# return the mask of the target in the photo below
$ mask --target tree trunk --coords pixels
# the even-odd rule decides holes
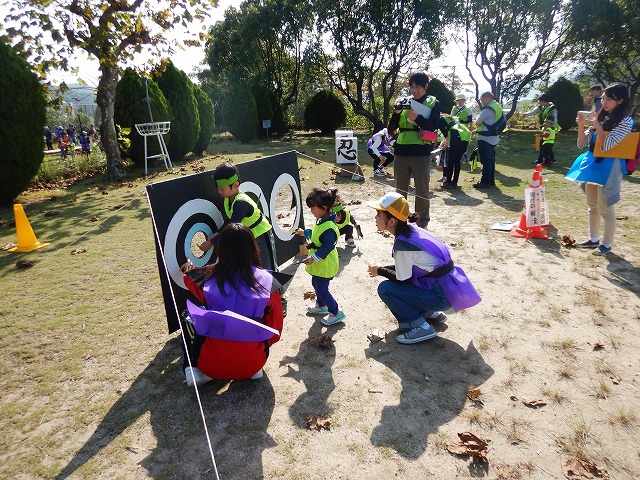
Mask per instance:
[[[115,92],[118,81],[118,71],[114,61],[114,66],[105,65],[101,65],[101,75],[98,86],[96,102],[100,108],[102,125],[101,128],[101,137],[106,156],[107,172],[110,179],[115,182],[123,181],[125,175],[122,164],[114,120]]]

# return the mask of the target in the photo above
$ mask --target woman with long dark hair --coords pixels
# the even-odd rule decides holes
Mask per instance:
[[[630,107],[629,93],[627,87],[621,84],[615,84],[606,88],[602,98],[602,107],[599,112],[594,112],[589,128],[585,128],[585,120],[580,114],[576,119],[578,127],[577,145],[581,148],[589,147],[588,151],[578,157],[566,175],[567,179],[577,182],[586,194],[588,207],[589,239],[575,245],[581,248],[594,248],[594,255],[605,255],[610,253],[616,227],[614,204],[620,200],[620,195],[622,175],[627,173],[625,159],[606,157],[595,157],[594,152],[597,139],[601,142],[604,153],[618,145],[631,132],[634,125],[632,117],[628,114]],[[602,220],[604,224],[602,242],[600,242],[600,226]]]
[[[249,228],[239,223],[230,223],[222,229],[218,238],[218,260],[216,264],[203,267],[194,274],[193,270],[185,274],[185,283],[189,289],[203,305],[204,309],[188,303],[189,315],[183,324],[190,363],[186,355],[183,364],[188,385],[192,386],[194,382],[199,385],[214,379],[224,380],[255,379],[262,377],[263,369],[269,354],[269,347],[280,339],[283,322],[283,312],[279,289],[281,285],[269,272],[260,268],[260,254],[254,237]]]

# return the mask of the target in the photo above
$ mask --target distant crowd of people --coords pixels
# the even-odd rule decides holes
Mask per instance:
[[[76,147],[80,146],[82,155],[89,155],[91,152],[91,144],[99,144],[100,138],[98,131],[92,123],[87,130],[82,130],[79,135],[77,134],[76,125],[71,122],[66,129],[60,125],[55,127],[53,132],[49,126],[44,126],[44,137],[46,149],[49,151],[54,150],[54,143],[55,141],[62,157],[65,160],[68,154],[75,155]]]

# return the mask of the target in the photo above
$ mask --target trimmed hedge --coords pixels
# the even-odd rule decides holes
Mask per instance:
[[[252,94],[248,87],[241,83],[233,83],[224,99],[222,110],[222,114],[223,120],[228,130],[235,138],[244,143],[248,143],[256,137],[256,128],[258,124],[258,116],[256,103]]]
[[[116,88],[116,95],[114,117],[116,124],[123,128],[129,128],[130,132],[128,136],[131,142],[128,152],[121,152],[132,160],[137,166],[142,167],[145,161],[144,152],[144,137],[137,132],[135,124],[150,122],[149,109],[146,99],[146,91],[143,79],[132,68],[127,68],[119,82]],[[171,108],[159,87],[153,80],[147,78],[147,83],[152,115],[155,122],[172,120]],[[147,140],[148,156],[156,155],[161,153],[159,143],[156,137],[151,137]],[[164,135],[165,143],[170,143],[171,133]]]
[[[346,110],[342,101],[332,91],[324,90],[316,93],[308,102],[304,112],[304,125],[307,130],[317,129],[324,133],[329,133],[334,131],[345,125],[347,116]]]
[[[195,97],[197,102],[200,122],[200,133],[193,151],[197,154],[200,155],[208,148],[215,128],[215,123],[214,106],[211,100],[203,90],[199,86],[194,84],[193,87]]]
[[[17,55],[9,45],[0,41],[0,90],[3,96],[0,106],[0,121],[2,125],[4,141],[0,156],[0,204],[9,205],[18,195],[24,191],[38,171],[44,158],[44,140],[43,133],[46,120],[46,100],[43,88],[36,74],[32,72],[27,62]]]

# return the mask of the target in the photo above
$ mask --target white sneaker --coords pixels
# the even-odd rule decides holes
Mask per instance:
[[[382,169],[377,169],[375,170],[374,171],[374,176],[382,176],[386,175],[383,171]]]
[[[346,241],[346,246],[349,247],[355,247],[356,245],[356,244],[353,238],[351,238]]]
[[[383,167],[380,167],[379,169],[380,175],[386,176],[387,174],[387,173]]]
[[[263,377],[263,369],[260,369],[257,373],[250,377],[250,379],[255,380],[259,379]]]
[[[194,387],[194,377],[195,379],[195,384],[198,386],[213,380],[212,378],[207,376],[200,371],[197,367],[186,367],[185,370],[186,381],[189,387]]]

